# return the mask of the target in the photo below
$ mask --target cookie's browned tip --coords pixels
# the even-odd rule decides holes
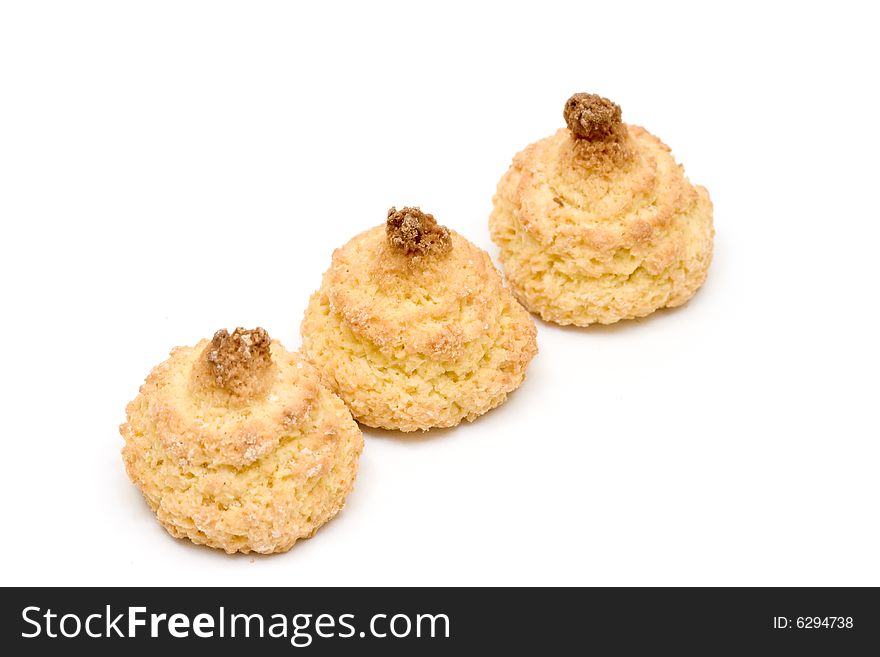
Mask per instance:
[[[447,228],[439,225],[431,214],[424,213],[417,207],[405,207],[398,211],[394,206],[388,210],[386,225],[386,232],[389,244],[397,250],[411,256],[441,256],[447,254],[451,249],[452,245],[450,232]]]
[[[225,329],[218,330],[204,350],[202,357],[203,363],[212,384],[231,393],[239,394],[253,391],[252,380],[257,377],[271,365],[271,341],[266,330],[260,327],[250,330],[239,327],[231,334]]]
[[[576,93],[569,98],[565,105],[563,114],[568,127],[576,138],[597,141],[611,137],[622,122],[622,113],[620,107],[608,99],[595,94],[583,93]]]

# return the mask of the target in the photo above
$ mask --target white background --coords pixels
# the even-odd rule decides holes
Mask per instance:
[[[862,3],[807,4],[613,3],[251,3],[155,2],[9,2],[0,8],[0,220],[2,224],[2,570],[2,584],[229,584],[880,585],[878,443],[878,123],[876,22]],[[516,151],[562,126],[562,103],[575,91],[596,91],[621,103],[626,121],[646,126],[670,145],[692,180],[708,187],[715,204],[716,252],[708,283],[686,307],[612,327],[575,330],[539,324],[540,354],[510,402],[471,425],[414,437],[368,431],[359,478],[343,514],[284,556],[230,556],[168,537],[124,473],[117,428],[144,375],[177,344],[192,344],[221,327],[261,325],[290,348],[298,348],[301,315],[336,246],[383,219],[389,205],[417,204],[494,254],[486,225],[495,186]]]

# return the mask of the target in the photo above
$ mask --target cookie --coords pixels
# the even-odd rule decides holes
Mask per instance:
[[[176,537],[232,552],[274,553],[288,551],[298,539],[308,538],[343,508],[346,496],[352,489],[363,444],[362,434],[341,399],[321,384],[319,374],[300,354],[288,352],[261,329],[237,329],[231,334],[223,330],[191,347],[177,347],[168,359],[152,370],[135,399],[127,406],[127,422],[119,428],[125,442],[122,454],[127,471],[166,530]]]
[[[565,104],[564,115],[567,127],[519,152],[498,185],[489,222],[492,239],[499,246],[501,264],[512,290],[525,307],[545,320],[565,325],[611,324],[620,320],[646,316],[658,309],[683,305],[705,281],[712,256],[714,231],[712,206],[707,189],[691,184],[665,144],[641,127],[622,123],[620,106],[593,94],[576,94]]]
[[[537,353],[535,323],[504,285],[488,254],[455,232],[438,225],[434,218],[416,208],[390,209],[385,224],[360,234],[335,252],[319,291],[312,296],[302,324],[303,352],[323,374],[324,380],[347,404],[356,420],[368,426],[409,432],[457,425],[464,420],[471,421],[502,403],[524,381],[527,365]]]

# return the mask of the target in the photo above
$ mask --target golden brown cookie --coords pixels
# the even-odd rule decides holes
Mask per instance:
[[[493,240],[500,248],[500,260],[511,288],[525,307],[550,322],[583,326],[645,316],[658,309],[684,304],[704,282],[712,257],[713,226],[711,201],[705,188],[691,184],[665,144],[642,128],[622,123],[620,107],[608,100],[591,94],[576,94],[565,104],[564,115],[568,127],[518,153],[498,185],[489,222]]]
[[[535,326],[528,314],[508,291],[488,254],[455,232],[438,225],[433,217],[416,208],[390,209],[385,225],[366,231],[336,251],[319,291],[312,297],[302,325],[303,353],[321,370],[325,382],[344,399],[357,420],[369,426],[406,431],[455,426],[463,420],[471,421],[502,403],[523,381],[527,365],[537,352]]]
[[[127,422],[119,428],[126,443],[122,451],[125,467],[164,527],[174,536],[232,552],[274,553],[289,550],[298,539],[307,538],[342,509],[346,496],[352,489],[363,444],[362,434],[342,401],[320,383],[319,373],[299,354],[289,352],[259,328],[252,331],[239,328],[230,335],[225,329],[191,347],[177,347],[167,360],[153,369],[127,410]]]

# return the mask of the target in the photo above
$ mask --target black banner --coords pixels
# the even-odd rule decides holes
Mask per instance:
[[[43,655],[79,648],[95,655],[110,654],[141,646],[162,650],[163,655],[186,654],[201,648],[221,653],[254,649],[260,654],[343,654],[379,650],[384,654],[444,655],[464,648],[557,654],[580,653],[621,654],[668,651],[674,654],[713,654],[734,649],[749,654],[867,654],[880,649],[880,600],[875,589],[482,589],[329,589],[291,588],[257,589],[21,589],[3,589],[2,614],[2,646],[15,655],[34,650]]]

